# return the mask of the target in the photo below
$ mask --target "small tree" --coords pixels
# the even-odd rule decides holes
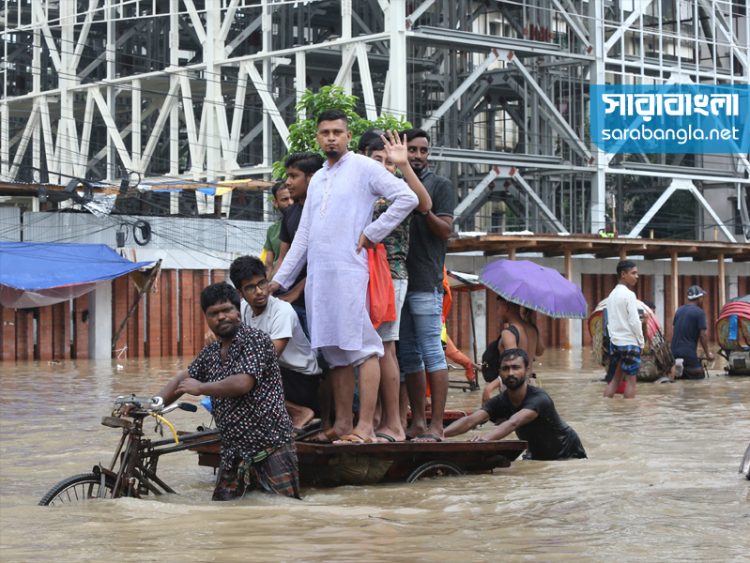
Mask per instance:
[[[342,111],[349,117],[349,128],[352,133],[352,141],[350,145],[350,150],[356,150],[360,138],[363,132],[371,128],[400,131],[411,127],[411,123],[404,119],[384,114],[373,121],[362,118],[356,111],[358,97],[347,93],[339,86],[323,86],[317,93],[307,89],[295,108],[297,120],[289,126],[289,153],[273,164],[273,177],[278,180],[285,176],[284,162],[289,154],[306,151],[322,153],[315,139],[317,128],[316,120],[318,115],[324,111],[334,109]]]

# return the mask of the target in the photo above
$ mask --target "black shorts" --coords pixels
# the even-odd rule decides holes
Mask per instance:
[[[317,414],[319,414],[319,406],[318,393],[320,377],[316,375],[306,375],[281,366],[282,381],[285,399],[292,403],[312,409]]]
[[[675,356],[675,359],[683,358],[683,366],[684,368],[692,371],[697,370],[703,371],[703,367],[700,359],[696,356]]]

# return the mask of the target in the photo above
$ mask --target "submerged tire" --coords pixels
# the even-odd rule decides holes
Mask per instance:
[[[57,484],[37,503],[41,506],[49,506],[67,504],[75,504],[101,498],[113,498],[113,485],[109,479],[105,478],[104,487],[102,491],[102,477],[92,472],[90,473],[75,475],[61,481]]]
[[[406,482],[409,483],[413,483],[421,479],[425,479],[453,475],[464,475],[465,471],[456,465],[449,462],[436,461],[432,461],[423,464],[416,469],[407,477]]]

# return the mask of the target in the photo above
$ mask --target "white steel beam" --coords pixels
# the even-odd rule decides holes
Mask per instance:
[[[388,22],[388,32],[390,39],[390,52],[388,76],[389,77],[387,103],[383,105],[382,112],[398,117],[406,117],[407,107],[407,60],[406,37],[406,21],[405,17],[406,7],[406,0],[391,0],[385,15]]]
[[[243,116],[245,104],[247,81],[248,75],[244,72],[239,72],[235,94],[234,111],[232,121],[232,128],[230,136],[233,154],[233,158],[236,159],[238,151]]]
[[[352,90],[352,68],[355,55],[354,45],[348,44],[342,48],[342,65],[333,84],[341,86],[347,94],[351,94]],[[341,14],[341,38],[347,40],[352,38],[352,0],[342,0],[339,2]]]
[[[190,18],[192,26],[201,44],[205,44],[206,40],[206,33],[197,10],[192,0],[183,0],[183,2]],[[218,9],[218,5],[213,8]],[[207,12],[211,12],[210,8]]]
[[[560,234],[569,234],[568,231],[556,216],[541,199],[536,192],[525,180],[521,175],[516,172],[510,176],[518,185],[522,187],[529,197],[536,205],[542,213],[543,215],[556,230]]]
[[[604,44],[604,51],[605,53],[609,52],[614,45],[622,38],[627,31],[643,14],[653,0],[634,0],[634,9],[625,21],[621,23],[612,35],[608,38]]]
[[[86,165],[86,169],[90,169],[103,159],[106,157],[107,147],[103,147],[89,159]],[[142,114],[142,119],[146,119],[158,109],[156,103],[151,103]],[[128,125],[119,131],[121,137],[125,139],[132,133],[132,120]],[[86,140],[83,136],[82,138],[82,147]],[[141,169],[137,168],[133,171],[141,172]],[[93,105],[93,95],[90,95],[92,103]],[[141,168],[145,167],[141,162]],[[88,147],[85,152],[88,153]],[[173,106],[177,106],[176,102]],[[82,154],[85,154],[82,149]]]
[[[170,117],[172,108],[177,106],[177,92],[180,84],[176,79],[170,84],[170,89],[163,102],[156,121],[152,130],[141,158],[139,171],[144,177],[154,151],[167,119]]]
[[[52,132],[51,119],[47,97],[40,97],[38,103],[40,113],[42,133],[48,170],[51,183],[60,183],[60,179],[57,158],[57,151],[54,136]]]
[[[9,108],[7,103],[0,103],[0,174],[6,181],[11,181],[15,175],[11,175],[9,162],[10,154],[10,139],[9,130],[10,126],[9,113]]]
[[[232,40],[225,48],[225,53],[226,57],[229,57],[233,51],[255,31],[260,28],[262,20],[262,16],[258,16],[241,32],[235,37]]]
[[[428,132],[438,121],[461,97],[485,72],[500,56],[508,56],[508,52],[501,52],[496,49],[492,49],[490,53],[481,64],[477,66],[457,88],[447,96],[444,102],[426,119],[421,123],[420,128]]]
[[[740,50],[738,46],[738,39],[734,34],[730,25],[726,20],[723,14],[716,4],[705,0],[699,0],[699,2],[708,13],[712,14],[714,26],[721,34],[727,42],[729,48],[745,69],[746,75],[750,68],[747,55]],[[747,45],[747,36],[744,43]],[[745,18],[749,17],[746,12]],[[747,11],[747,4],[745,8]]]
[[[707,201],[696,187],[692,181],[684,179],[674,179],[669,186],[628,234],[623,238],[637,238],[643,230],[667,201],[676,191],[680,190],[689,191],[709,214],[730,242],[737,242],[735,238]]]
[[[60,56],[49,26],[48,21],[47,14],[44,10],[41,0],[32,0],[32,17],[35,21],[35,23],[41,27],[42,33],[48,48],[50,58],[52,61],[56,71],[61,73],[62,67]]]
[[[107,132],[113,143],[122,162],[124,167],[130,170],[134,169],[131,157],[117,128],[107,103],[101,93],[97,88],[92,91],[94,99],[107,128]]]
[[[299,103],[306,90],[306,54],[303,52],[299,52],[295,54],[295,81],[296,103]],[[305,119],[306,117],[304,108],[300,114],[300,118]]]
[[[367,119],[374,121],[377,117],[377,109],[367,53],[365,45],[360,43],[355,46],[359,70],[361,87],[362,87],[365,108]]]
[[[38,104],[35,104],[28,118],[16,151],[15,156],[9,170],[7,166],[9,155],[8,125],[4,122],[2,129],[3,139],[2,143],[3,149],[3,154],[2,158],[3,166],[3,176],[10,180],[14,179],[18,171],[18,168],[25,154],[26,149],[39,120],[39,111]],[[7,114],[7,104],[2,104],[4,119]]]
[[[78,73],[78,78],[83,79],[96,69],[100,64],[106,60],[107,56],[107,50],[105,50],[100,52],[94,60]],[[138,25],[129,28],[122,33],[115,42],[115,49],[126,43],[130,38],[138,32]]]
[[[222,43],[225,42],[232,24],[234,20],[235,13],[239,4],[239,0],[232,0],[227,8],[221,27],[218,40]]]
[[[87,93],[86,103],[84,111],[83,123],[83,127],[81,135],[81,144],[79,153],[80,155],[79,164],[76,176],[85,178],[88,167],[88,155],[90,148],[91,133],[93,124],[94,98],[91,89]]]
[[[552,2],[557,9],[559,14],[563,17],[573,31],[578,37],[580,41],[584,44],[586,53],[590,53],[593,48],[589,40],[588,34],[583,26],[580,22],[580,18],[572,5],[567,0],[565,8],[561,3],[560,0],[552,0]]]
[[[264,110],[268,112],[280,136],[282,141],[287,148],[289,147],[289,132],[285,122],[282,117],[272,97],[268,91],[258,71],[255,67],[254,63],[250,62],[242,63],[242,68],[244,68],[254,85],[263,103]]]
[[[507,56],[508,60],[519,70],[526,80],[527,84],[536,92],[546,109],[553,119],[550,121],[550,125],[559,131],[568,144],[577,152],[586,159],[589,163],[593,160],[593,156],[586,145],[578,136],[558,110],[519,58],[514,56],[514,52],[509,52]]]
[[[423,13],[429,9],[435,2],[435,0],[424,0],[421,4],[414,9],[406,19],[406,28],[411,29],[415,23]]]
[[[485,203],[487,194],[490,186],[494,180],[502,175],[506,177],[510,175],[511,167],[492,166],[488,173],[461,201],[455,209],[454,214],[457,222],[461,222],[473,214]]]
[[[342,49],[342,62],[334,82],[335,85],[343,87],[347,92],[351,93],[351,74],[352,66],[356,56],[354,49],[350,48]],[[349,85],[347,90],[347,84]]]
[[[135,78],[131,92],[131,152],[133,165],[136,170],[140,170],[140,161],[142,146],[142,100],[141,93],[142,81]]]
[[[94,17],[95,11],[98,6],[98,0],[89,0],[89,5],[83,25],[78,38],[73,56],[73,60],[71,66],[73,70],[77,69],[83,50],[85,47],[91,25]]]

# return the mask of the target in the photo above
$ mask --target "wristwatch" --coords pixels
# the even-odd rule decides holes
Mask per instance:
[[[428,216],[430,214],[430,210],[426,210],[428,211],[419,211],[420,215],[424,216]]]

